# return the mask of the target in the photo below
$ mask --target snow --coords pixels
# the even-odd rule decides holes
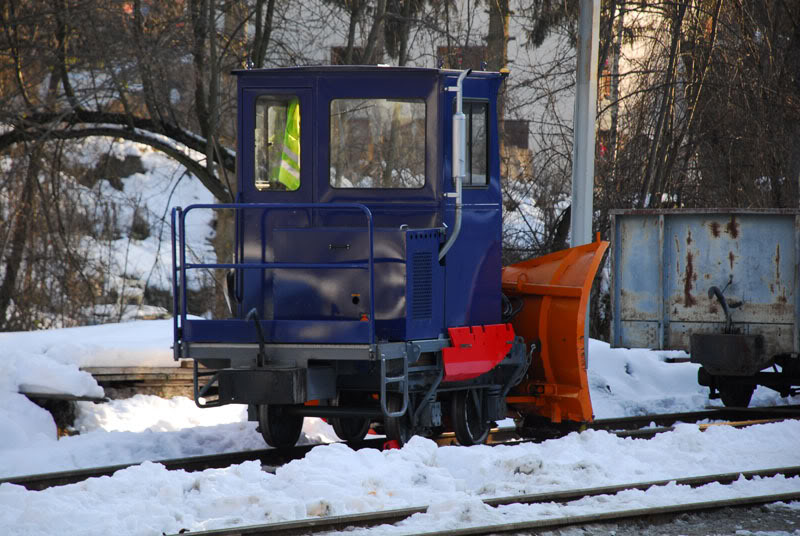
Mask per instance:
[[[538,444],[528,443],[511,446],[438,447],[430,440],[415,437],[402,450],[353,450],[339,443],[316,447],[303,459],[278,468],[274,475],[264,472],[256,461],[190,474],[147,461],[109,476],[34,493],[10,484],[0,485],[0,525],[15,534],[49,534],[56,525],[60,532],[89,535],[116,532],[145,535],[198,530],[425,505],[428,510],[396,525],[353,531],[357,534],[402,534],[525,520],[800,490],[800,479],[779,477],[740,481],[731,486],[710,485],[695,489],[677,485],[585,499],[565,506],[557,504],[515,505],[492,509],[480,502],[483,498],[793,465],[799,464],[800,422],[782,422],[744,428],[714,427],[704,432],[689,423],[649,440],[621,438],[607,432],[591,430]],[[99,404],[81,401],[75,426],[80,435],[58,439],[51,416],[15,391],[22,389],[100,396],[99,386],[78,366],[174,366],[171,353],[172,323],[166,319],[37,332],[0,334],[0,426],[5,431],[0,446],[0,476],[10,476],[265,447],[241,405],[201,410],[186,398],[163,399],[145,395]],[[668,353],[637,349],[612,349],[605,343],[591,340],[588,373],[596,418],[704,409],[708,403],[707,390],[696,384],[697,364],[664,362]],[[329,442],[336,439],[330,427],[318,419],[305,419],[305,442]],[[798,403],[760,387],[754,398],[757,403]]]
[[[112,477],[97,478],[76,484],[33,493],[9,484],[0,486],[0,523],[20,534],[45,534],[57,525],[62,532],[77,534],[104,534],[113,531],[135,534],[177,533],[180,529],[200,530],[396,508],[430,505],[426,513],[417,515],[393,527],[383,526],[354,533],[403,534],[501,522],[509,522],[756,495],[800,491],[800,479],[781,477],[741,480],[729,487],[714,484],[695,489],[673,484],[660,488],[585,499],[564,506],[556,504],[514,505],[491,510],[479,501],[487,497],[587,487],[798,463],[796,451],[785,447],[800,441],[800,427],[793,423],[776,423],[739,430],[718,427],[702,433],[689,424],[651,440],[621,439],[609,433],[591,431],[537,444],[528,443],[514,446],[438,447],[430,440],[415,437],[401,451],[352,450],[342,443],[314,448],[305,458],[278,468],[274,475],[264,472],[256,461],[225,468],[193,473],[165,470],[163,466],[147,462],[118,472]]]
[[[118,367],[151,366],[165,367],[180,366],[179,362],[174,361],[171,348],[173,337],[173,320],[130,321],[125,323],[25,332],[12,332],[0,333],[0,345],[25,354],[25,359],[31,359],[37,356],[63,364],[79,367]],[[85,394],[68,389],[64,389],[59,392],[78,395]],[[39,374],[34,366],[29,373],[34,376]]]
[[[202,410],[184,396],[166,400],[153,396],[138,395],[128,400],[116,400],[103,404],[80,402],[76,426],[82,435],[57,439],[56,427],[50,414],[17,392],[55,393],[100,397],[105,393],[92,376],[78,367],[130,367],[143,366],[178,367],[171,350],[173,325],[171,320],[154,320],[30,332],[0,333],[0,426],[9,432],[0,445],[0,476],[11,476],[233,451],[265,448],[263,440],[252,422],[247,422],[245,406],[231,406]],[[309,419],[304,428],[304,441],[316,443],[335,440],[335,434],[325,422]]]

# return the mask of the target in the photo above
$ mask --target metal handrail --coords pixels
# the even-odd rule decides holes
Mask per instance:
[[[177,342],[180,337],[180,327],[185,323],[187,314],[186,271],[190,269],[262,269],[366,269],[369,274],[369,288],[370,294],[369,307],[368,344],[374,344],[375,340],[374,264],[374,223],[372,213],[365,205],[357,203],[227,203],[223,204],[194,204],[184,208],[176,207],[172,209],[172,236],[173,286],[174,291],[173,302],[173,317],[175,346],[174,350],[176,359],[181,355]],[[186,247],[185,224],[187,214],[191,211],[200,209],[264,210],[265,214],[262,218],[262,259],[264,258],[265,240],[264,219],[268,210],[318,209],[325,210],[360,210],[366,218],[369,237],[369,255],[366,262],[330,263],[241,262],[237,255],[234,263],[186,263]],[[175,249],[179,245],[179,260]],[[178,236],[176,241],[176,222]]]
[[[179,302],[180,304],[179,294],[183,292],[183,286],[178,287],[179,279],[179,267],[177,263],[176,238],[176,221],[181,211],[181,207],[174,207],[171,213],[171,233],[172,255],[172,274],[173,296],[173,357],[176,362],[181,358],[181,350],[178,342],[180,335],[179,312]]]
[[[380,362],[381,385],[380,386],[380,398],[381,410],[386,417],[396,418],[405,414],[408,408],[409,402],[409,385],[408,362],[407,355],[396,356],[388,358],[384,355],[381,355]],[[401,409],[394,411],[389,411],[387,393],[387,386],[390,384],[401,384],[403,388],[401,392],[403,397]],[[402,376],[387,376],[387,361],[402,360],[403,364],[403,369]]]

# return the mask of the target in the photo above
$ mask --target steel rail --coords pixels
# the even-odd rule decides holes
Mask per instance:
[[[183,470],[189,472],[200,471],[213,468],[223,468],[248,461],[259,461],[263,465],[270,467],[275,467],[303,457],[313,448],[325,444],[312,444],[280,449],[266,449],[161,460],[153,460],[152,463],[162,464],[169,470]],[[117,471],[141,464],[140,462],[41,474],[18,476],[0,479],[0,484],[7,483],[19,485],[31,490],[37,491],[56,486],[77,483],[94,477],[109,476]],[[366,448],[380,449],[386,440],[384,438],[365,440],[350,447],[355,449]]]
[[[258,461],[267,466],[279,466],[302,457],[313,448],[324,443],[292,447],[288,449],[266,449],[151,461],[163,465],[169,470],[199,471],[211,468],[222,468],[248,461]],[[663,432],[672,431],[672,427],[643,428],[636,430],[636,426],[646,426],[651,423],[672,423],[680,421],[687,422],[718,418],[722,416],[736,417],[742,414],[729,408],[721,408],[717,410],[596,420],[584,428],[608,430],[622,437],[648,438]],[[27,489],[37,491],[56,486],[76,483],[91,478],[111,475],[117,471],[143,463],[139,461],[130,463],[49,473],[16,476],[0,479],[0,484],[9,483],[23,486]],[[529,441],[520,437],[516,430],[511,428],[500,428],[491,430],[487,443],[491,445],[511,445]],[[745,408],[745,414],[756,416],[776,410],[783,418],[800,417],[800,406],[782,406],[774,408]],[[370,439],[350,445],[353,449],[368,448],[381,449],[386,439]],[[440,446],[457,445],[454,433],[446,433],[432,439]],[[701,429],[718,424],[726,424],[734,426],[747,426],[760,423],[765,421],[744,421],[732,423],[723,422],[700,425]]]
[[[800,405],[789,405],[785,406],[742,408],[722,407],[690,412],[652,415],[647,415],[606,419],[598,419],[586,426],[590,428],[610,430],[634,429],[654,423],[658,426],[666,427],[678,422],[696,422],[707,419],[724,419],[730,421],[741,421],[751,419],[760,419],[784,417],[800,417]]]
[[[423,533],[427,536],[467,536],[493,534],[526,530],[551,530],[569,526],[577,526],[617,521],[638,519],[654,516],[672,515],[684,513],[735,507],[753,506],[763,504],[800,500],[800,492],[786,493],[689,503],[658,507],[626,510],[549,519],[528,521],[489,526],[471,527],[443,531]],[[195,532],[194,535],[203,534]]]
[[[704,510],[733,506],[742,506],[784,501],[800,500],[800,491],[797,492],[685,504],[679,505],[593,514],[478,527],[469,527],[425,534],[429,536],[453,536],[507,532],[535,529],[552,529],[570,525],[578,525],[645,516]],[[253,536],[278,534],[282,536],[303,535],[354,528],[366,528],[384,524],[393,524],[417,514],[426,512],[427,506],[414,507],[367,513],[319,518],[308,518],[294,521],[191,532],[195,536]],[[629,490],[645,490],[655,486],[664,486],[671,483],[696,487],[712,483],[729,484],[743,477],[748,479],[781,475],[791,477],[800,475],[800,466],[660,480],[647,482],[486,499],[482,501],[489,506],[496,507],[514,504],[531,504],[555,502],[566,503],[593,496],[610,495]]]

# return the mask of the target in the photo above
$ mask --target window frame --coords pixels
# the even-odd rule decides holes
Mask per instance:
[[[336,96],[328,99],[328,130],[327,134],[328,152],[328,177],[327,184],[330,189],[338,192],[361,191],[406,192],[424,190],[428,184],[429,180],[427,171],[428,167],[427,143],[428,131],[428,106],[427,99],[423,97],[404,97],[379,95],[367,97],[360,96]],[[331,141],[331,133],[333,125],[331,120],[333,103],[338,100],[367,101],[372,100],[395,101],[419,103],[423,105],[424,114],[421,119],[423,127],[423,139],[421,147],[422,151],[423,183],[416,187],[349,187],[337,186],[333,184],[330,172],[332,168],[332,155],[333,149]]]

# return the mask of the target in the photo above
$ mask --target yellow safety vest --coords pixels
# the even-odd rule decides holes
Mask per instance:
[[[298,99],[294,98],[290,102],[288,107],[286,125],[280,164],[276,170],[277,180],[285,186],[288,190],[293,191],[298,189],[300,185],[300,108]]]

